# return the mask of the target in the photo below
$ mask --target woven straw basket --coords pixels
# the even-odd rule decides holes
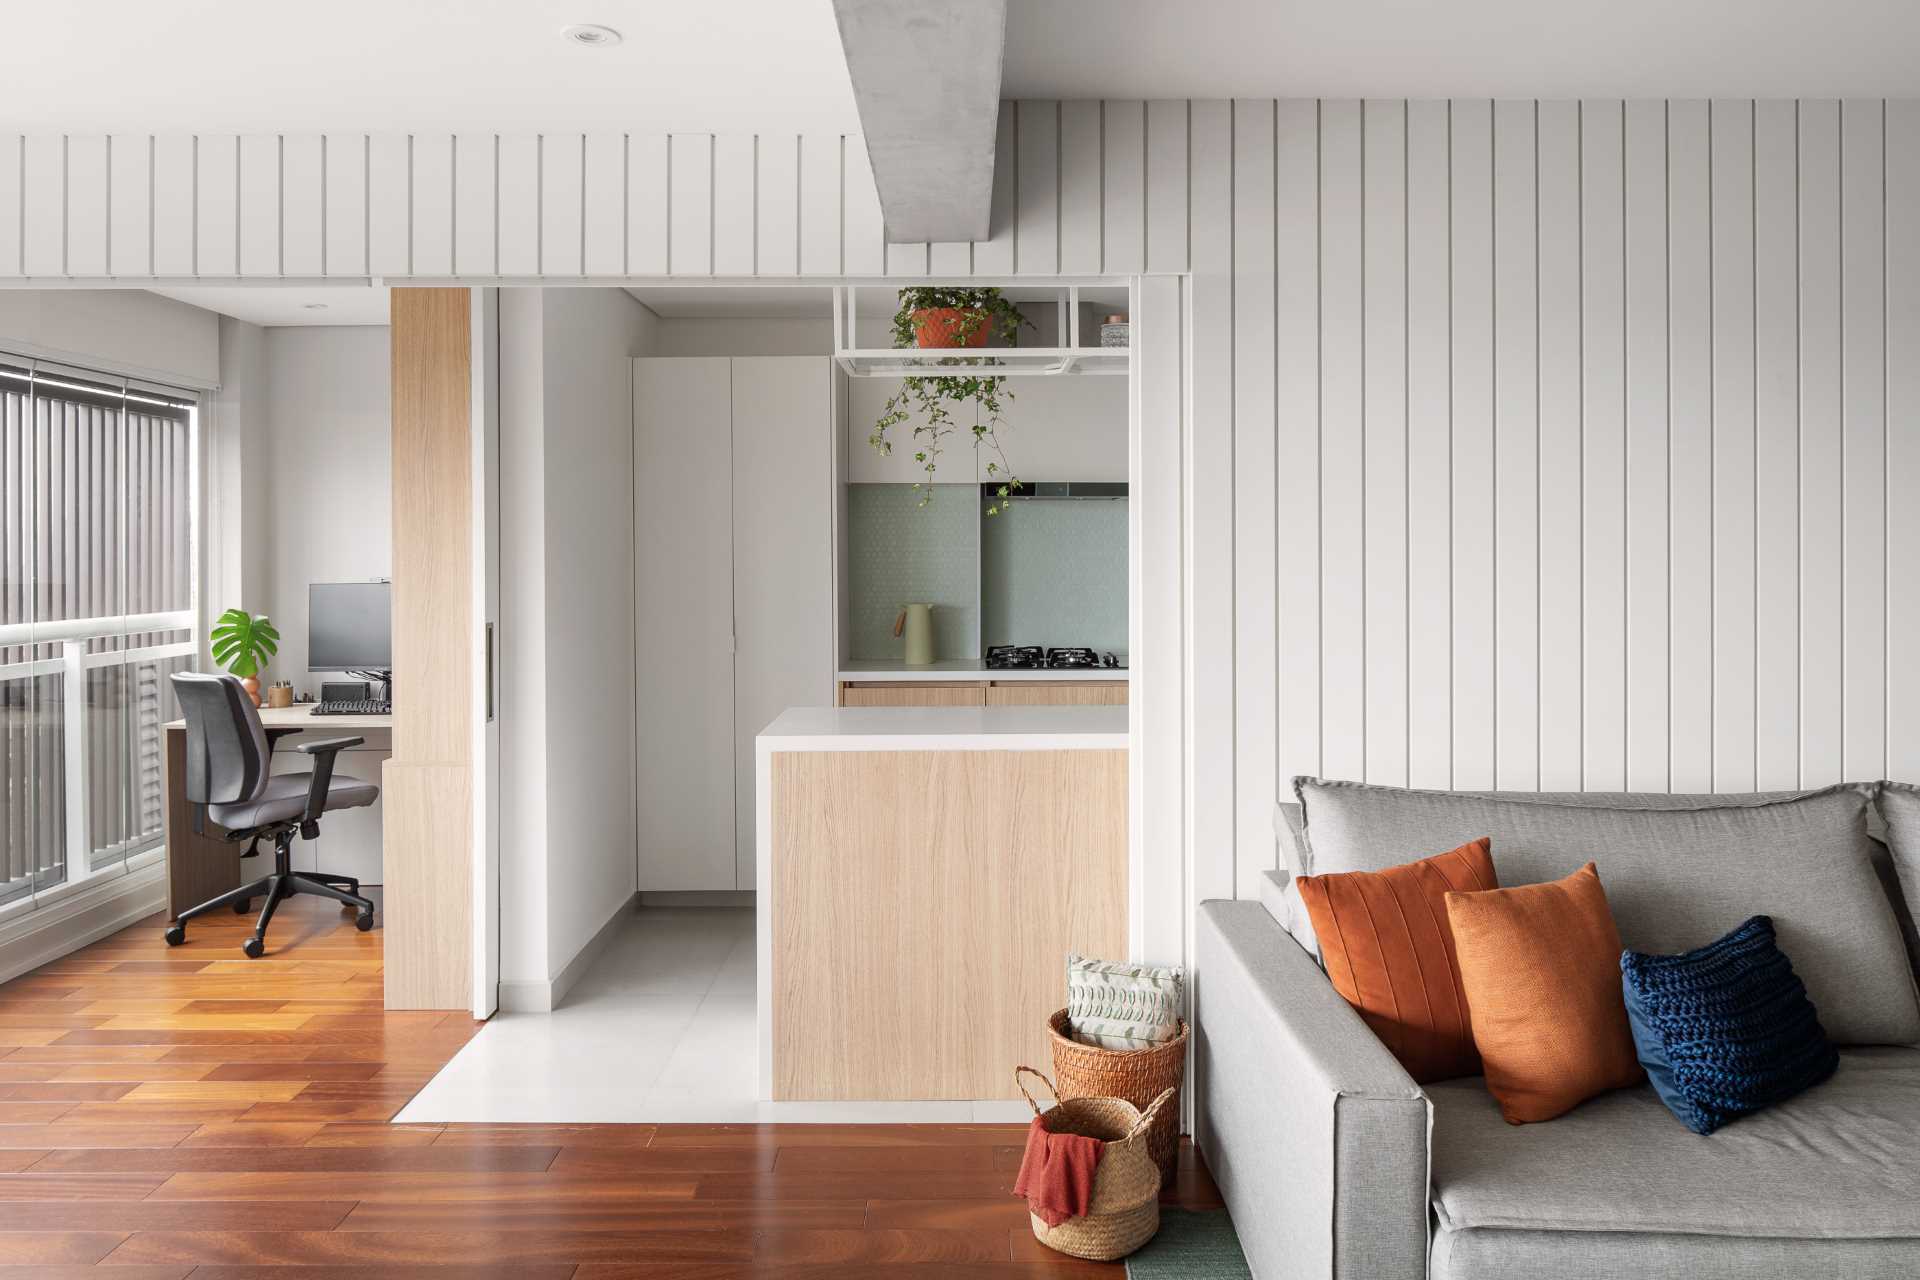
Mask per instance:
[[[1154,1236],[1159,1226],[1160,1174],[1147,1152],[1146,1135],[1154,1119],[1176,1094],[1169,1088],[1142,1111],[1123,1099],[1103,1097],[1061,1099],[1051,1080],[1037,1070],[1023,1066],[1016,1069],[1016,1083],[1048,1132],[1074,1134],[1100,1139],[1105,1145],[1096,1169],[1088,1212],[1049,1228],[1042,1219],[1029,1213],[1034,1236],[1048,1247],[1076,1257],[1099,1261],[1115,1261],[1134,1252]],[[1057,1099],[1054,1106],[1043,1111],[1020,1077],[1027,1073],[1042,1081]]]
[[[1159,1169],[1163,1186],[1172,1184],[1176,1170],[1180,1130],[1179,1091],[1183,1083],[1189,1028],[1183,1020],[1174,1039],[1150,1047],[1130,1050],[1112,1050],[1081,1043],[1071,1038],[1068,1011],[1063,1008],[1048,1019],[1055,1076],[1062,1097],[1121,1098],[1144,1110],[1169,1087],[1174,1091],[1174,1103],[1160,1110],[1147,1138],[1149,1153]]]

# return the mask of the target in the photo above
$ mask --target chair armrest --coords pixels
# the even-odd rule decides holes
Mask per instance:
[[[1424,1280],[1427,1271],[1429,1102],[1417,1084],[1337,992],[1311,958],[1257,902],[1213,902],[1201,905],[1195,953],[1196,1138],[1236,1223],[1255,1275],[1315,1276],[1316,1280]]]
[[[362,736],[354,736],[319,740],[305,741],[295,744],[294,750],[311,755],[330,755],[338,751],[363,744],[365,740]]]
[[[296,750],[314,757],[306,806],[302,820],[303,828],[316,822],[324,808],[338,751],[362,744],[365,740],[361,735],[301,742],[295,745]]]

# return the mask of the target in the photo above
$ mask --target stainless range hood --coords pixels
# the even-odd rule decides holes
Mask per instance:
[[[1043,500],[1125,500],[1128,496],[1128,483],[1122,482],[1023,481],[1020,488],[1009,492],[1008,499],[1018,501]],[[981,484],[982,499],[999,500],[1000,482]]]

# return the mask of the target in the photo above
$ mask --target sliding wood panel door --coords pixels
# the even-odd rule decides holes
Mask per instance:
[[[392,756],[385,766],[385,1004],[392,1009],[466,1009],[473,1004],[473,660],[472,337],[469,289],[395,289],[391,293],[392,398],[394,731]]]

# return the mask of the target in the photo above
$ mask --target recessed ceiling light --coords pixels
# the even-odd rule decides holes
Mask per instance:
[[[622,39],[620,33],[606,26],[594,24],[576,24],[564,27],[561,33],[566,40],[579,45],[596,48],[607,48],[621,43]]]
[[[311,311],[323,311],[328,309],[329,304],[318,302],[311,302],[302,305],[303,309]]]

